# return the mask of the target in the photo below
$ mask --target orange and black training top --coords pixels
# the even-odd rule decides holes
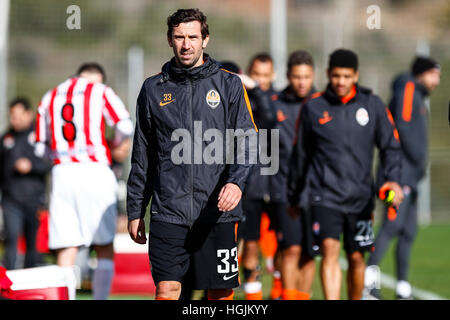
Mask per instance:
[[[288,199],[291,205],[298,204],[300,195],[308,181],[310,205],[322,206],[348,213],[359,213],[373,201],[375,195],[372,174],[373,151],[375,146],[379,148],[381,160],[384,169],[383,174],[386,180],[398,182],[400,177],[400,143],[396,134],[395,127],[389,118],[387,109],[379,97],[371,93],[370,89],[355,85],[347,97],[339,98],[329,85],[323,94],[311,98],[304,104],[300,116],[297,131],[297,138],[291,159],[288,188]]]
[[[416,190],[419,182],[425,174],[427,165],[428,135],[427,125],[428,111],[425,105],[425,100],[429,93],[424,86],[417,82],[413,76],[409,73],[404,73],[395,78],[392,85],[392,97],[389,104],[389,108],[396,125],[401,143],[402,153],[402,162],[401,185],[407,185]]]

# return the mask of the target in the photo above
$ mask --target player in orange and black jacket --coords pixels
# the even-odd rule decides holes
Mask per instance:
[[[328,71],[329,84],[323,94],[306,102],[301,110],[296,143],[292,156],[292,165],[289,178],[288,196],[290,205],[294,207],[299,204],[302,191],[308,183],[314,235],[323,255],[321,273],[325,299],[340,299],[341,272],[339,264],[340,236],[344,232],[344,245],[349,263],[348,278],[350,282],[348,294],[350,299],[361,299],[363,290],[365,266],[363,252],[373,245],[372,218],[375,191],[371,173],[374,146],[378,147],[384,169],[383,173],[387,185],[396,191],[395,205],[402,201],[402,192],[398,184],[400,176],[400,146],[395,128],[389,118],[389,113],[380,99],[369,90],[358,85],[358,58],[352,51],[341,49],[331,53]]]
[[[399,133],[402,152],[402,166],[400,182],[405,198],[396,215],[389,214],[386,209],[384,222],[375,241],[375,250],[369,258],[367,272],[376,272],[377,268],[370,267],[380,263],[393,237],[398,236],[396,255],[397,277],[398,281],[396,290],[398,299],[411,299],[411,287],[408,281],[409,264],[411,248],[417,232],[417,209],[418,183],[425,176],[427,165],[428,141],[428,132],[427,123],[428,113],[425,103],[427,96],[438,86],[440,79],[440,66],[433,59],[426,57],[417,57],[412,64],[411,71],[397,76],[392,85],[393,94],[389,107]],[[382,166],[378,172],[378,186],[384,182],[382,174]],[[381,298],[377,289],[373,288],[371,294],[377,298]]]
[[[290,168],[289,160],[292,152],[296,130],[296,122],[303,104],[315,93],[314,83],[314,64],[312,56],[307,51],[294,51],[288,59],[288,69],[287,76],[289,84],[276,98],[273,102],[277,116],[277,123],[274,128],[279,130],[279,169],[278,173],[269,177],[270,203],[278,208],[276,218],[275,228],[277,233],[279,254],[281,256],[280,263],[278,267],[281,274],[282,286],[282,300],[288,300],[309,299],[309,292],[311,288],[314,275],[315,266],[313,258],[314,254],[310,218],[309,212],[305,211],[300,216],[292,217],[288,213],[287,185]]]

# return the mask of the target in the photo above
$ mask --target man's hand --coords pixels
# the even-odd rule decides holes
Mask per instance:
[[[241,199],[242,195],[242,191],[240,189],[236,184],[232,183],[227,183],[221,190],[219,194],[218,201],[218,206],[219,210],[224,212],[233,210],[238,204]]]
[[[17,159],[15,162],[15,168],[19,173],[23,175],[27,174],[31,171],[32,165],[31,161],[27,158],[22,157],[22,158]]]
[[[298,206],[289,206],[288,209],[288,213],[290,217],[295,218],[299,216],[300,216],[300,207]]]
[[[398,209],[400,205],[403,201],[404,197],[402,189],[398,183],[389,181],[387,182],[386,182],[381,186],[380,190],[386,190],[391,189],[395,192],[395,196],[393,200],[393,206]]]
[[[144,219],[136,219],[132,220],[128,220],[128,231],[133,241],[139,244],[145,244],[147,240],[146,236]]]
[[[121,163],[125,161],[128,156],[129,151],[131,147],[131,139],[126,139],[117,146],[113,148],[111,148],[111,155],[113,159],[114,160],[119,163]]]

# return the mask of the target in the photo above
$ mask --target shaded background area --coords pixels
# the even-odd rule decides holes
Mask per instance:
[[[159,72],[162,64],[173,54],[166,41],[166,17],[179,7],[198,7],[207,15],[210,28],[211,40],[206,51],[218,60],[234,60],[245,70],[251,56],[258,51],[270,51],[270,0],[231,0],[163,1],[135,0],[131,1],[109,0],[68,0],[50,1],[15,0],[11,2],[10,13],[8,71],[8,100],[17,95],[27,95],[36,107],[45,91],[75,72],[78,66],[85,61],[98,61],[106,67],[108,84],[114,88],[133,112],[136,95],[128,86],[128,55],[131,47],[142,48],[144,69],[138,77],[141,83],[147,77]],[[287,0],[287,53],[300,49],[306,49],[314,55],[316,66],[316,86],[321,91],[326,83],[325,70],[329,53],[340,46],[354,49],[360,56],[361,84],[370,87],[388,103],[391,81],[397,73],[408,69],[417,49],[427,51],[442,64],[441,85],[431,97],[430,149],[431,175],[431,222],[450,222],[450,134],[447,120],[448,91],[450,87],[450,20],[450,3],[445,0],[420,1],[328,0]],[[65,11],[70,4],[77,4],[81,10],[81,30],[69,30],[65,24],[70,15]],[[381,29],[370,30],[366,25],[368,17],[367,8],[371,5],[378,5],[381,10]],[[278,74],[277,84],[279,88],[286,83],[284,74]]]

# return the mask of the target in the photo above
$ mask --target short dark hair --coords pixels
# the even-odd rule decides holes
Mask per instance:
[[[248,71],[249,73],[251,69],[256,61],[265,62],[269,62],[273,64],[273,60],[269,53],[263,52],[262,52],[254,55],[251,59],[248,66]]]
[[[31,110],[31,106],[29,101],[27,98],[21,97],[17,97],[11,101],[9,105],[9,109],[13,109],[12,108],[17,105],[22,105],[25,110]]]
[[[77,72],[78,76],[79,75],[83,72],[85,72],[98,73],[102,75],[103,81],[104,83],[106,80],[106,75],[103,67],[99,64],[95,62],[89,62],[87,63],[83,63],[79,68]]]
[[[202,38],[205,39],[209,34],[209,28],[207,22],[207,17],[197,8],[193,8],[189,9],[179,9],[174,13],[167,18],[167,27],[168,25],[167,37],[172,40],[172,35],[173,29],[181,23],[196,21],[200,22],[201,28]]]
[[[314,63],[313,58],[309,52],[302,50],[298,50],[291,53],[288,59],[288,63],[287,66],[288,72],[290,72],[294,66],[303,64],[308,65],[314,68]]]
[[[440,66],[433,58],[424,56],[416,56],[411,66],[411,71],[415,77],[416,76],[419,75],[431,69],[440,69]]]
[[[329,70],[330,70],[335,67],[349,68],[353,68],[356,72],[358,69],[358,59],[357,55],[353,51],[345,49],[338,49],[329,55]]]

